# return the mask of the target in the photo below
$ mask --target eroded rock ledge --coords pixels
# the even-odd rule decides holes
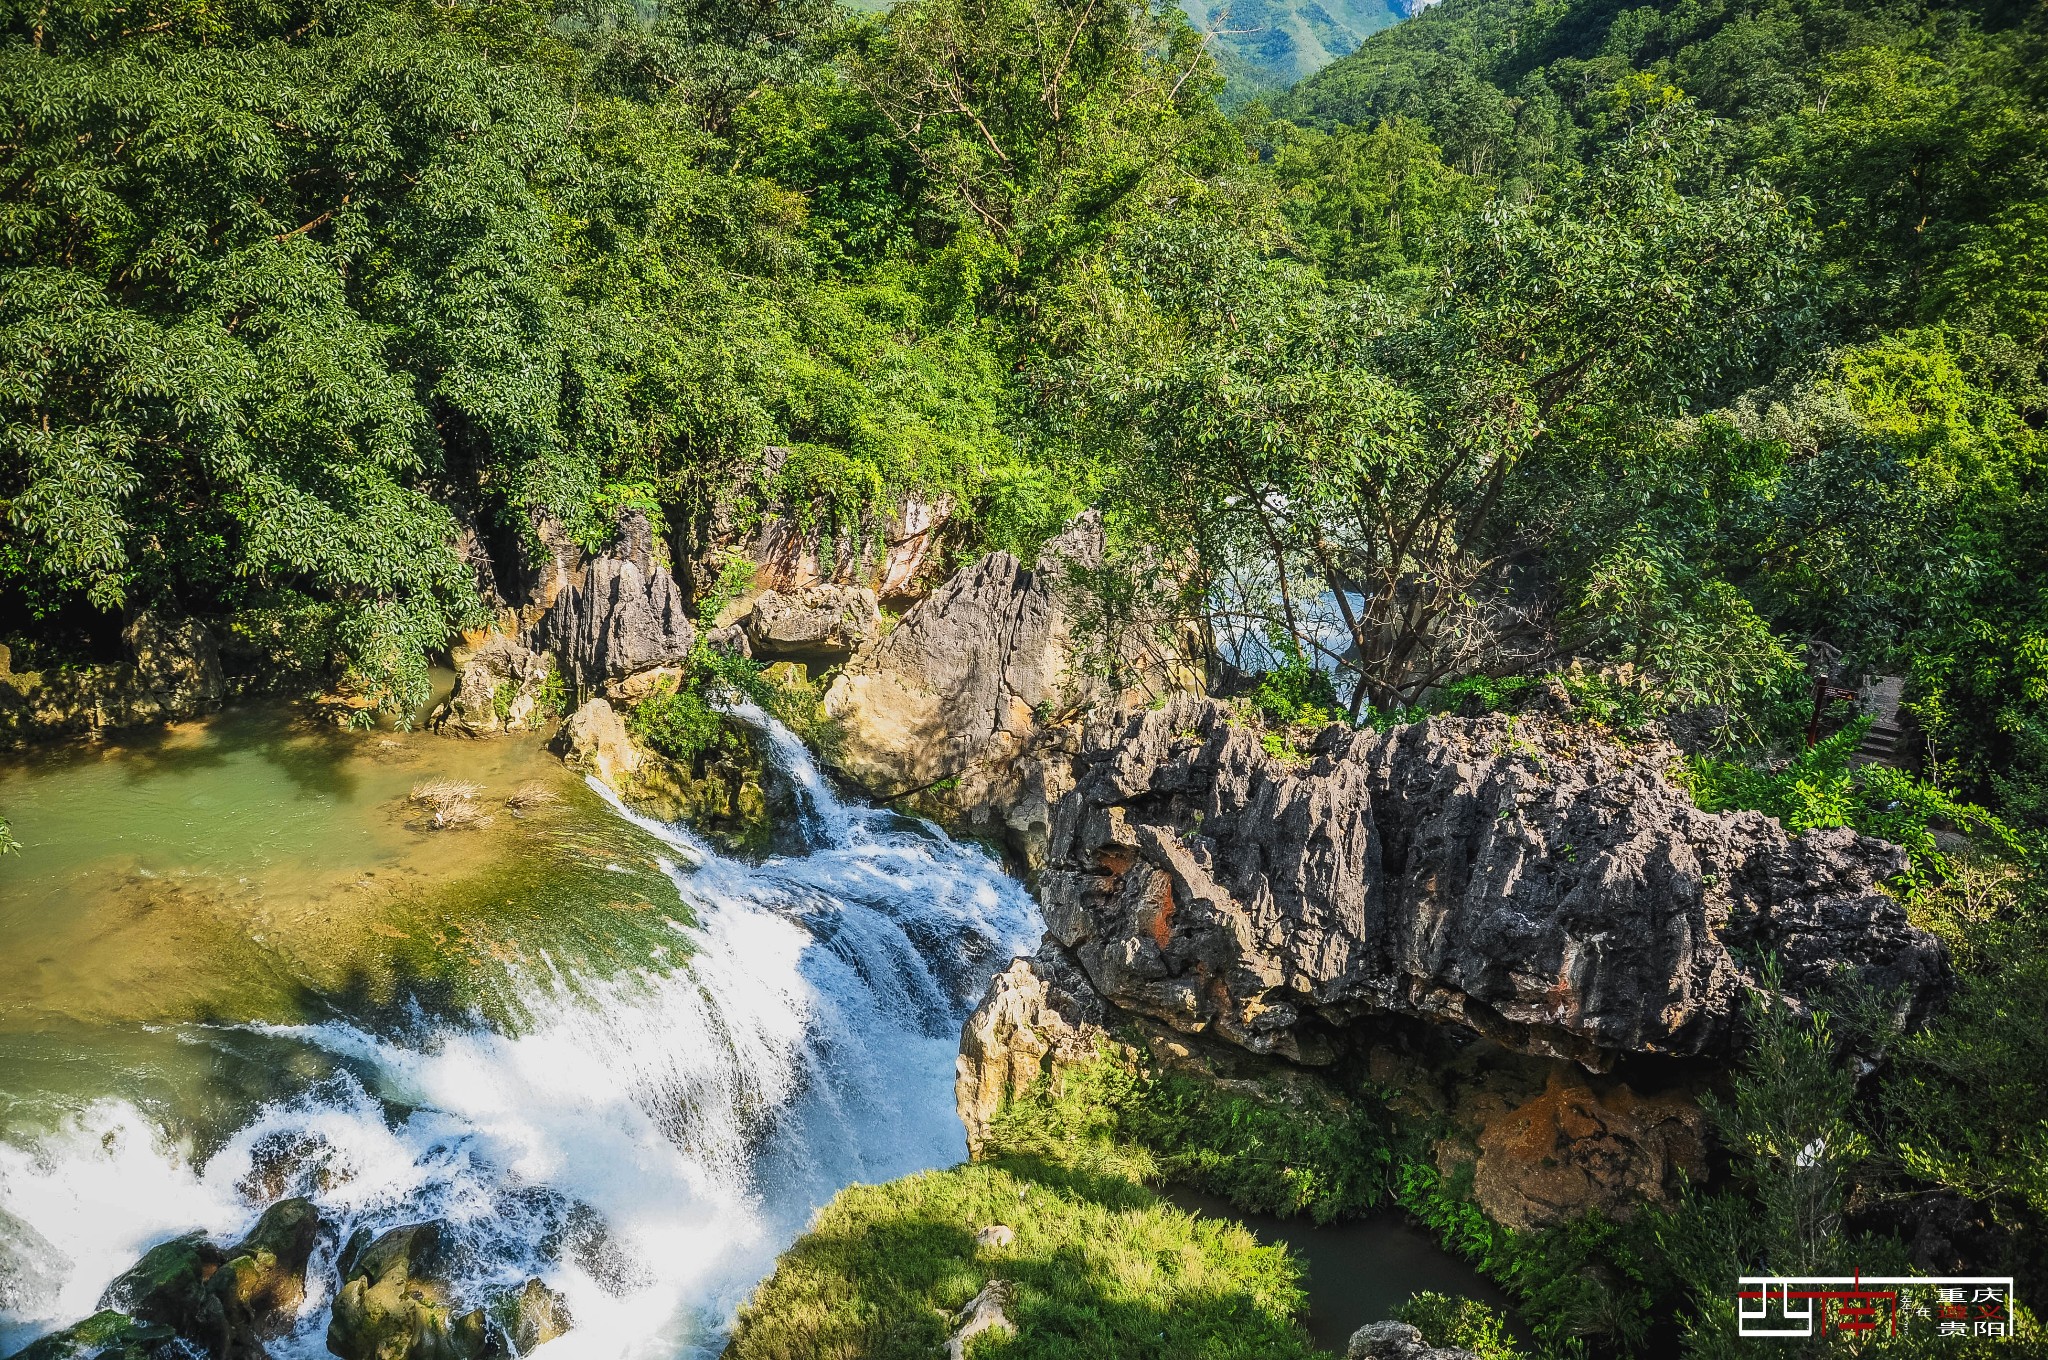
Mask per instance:
[[[1777,955],[1795,997],[1846,973],[1915,1011],[1930,1001],[1946,970],[1942,949],[1877,885],[1906,864],[1899,848],[1840,829],[1793,837],[1761,813],[1706,814],[1666,776],[1677,753],[1661,744],[1626,749],[1576,726],[1500,716],[1432,719],[1383,734],[1329,727],[1296,756],[1276,756],[1220,702],[1182,696],[1153,711],[1091,727],[1081,741],[1071,788],[1055,805],[1040,892],[1049,934],[1104,1000],[1188,1034],[1208,1034],[1247,1050],[1314,1064],[1329,1057],[1332,1038],[1360,1018],[1392,1014],[1457,1025],[1525,1054],[1572,1059],[1595,1071],[1630,1053],[1701,1057],[1728,1051],[1743,990],[1760,984],[1766,955]]]

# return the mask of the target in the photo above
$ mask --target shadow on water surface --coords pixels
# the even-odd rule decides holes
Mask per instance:
[[[1263,1242],[1286,1245],[1305,1266],[1308,1301],[1307,1328],[1318,1344],[1341,1355],[1351,1334],[1364,1325],[1393,1318],[1413,1294],[1431,1292],[1477,1299],[1513,1318],[1507,1297],[1464,1262],[1444,1251],[1427,1232],[1396,1211],[1316,1226],[1310,1219],[1238,1211],[1222,1198],[1175,1185],[1163,1192],[1173,1203],[1194,1213],[1241,1222]]]

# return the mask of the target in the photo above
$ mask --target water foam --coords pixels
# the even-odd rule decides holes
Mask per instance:
[[[151,1243],[194,1228],[225,1239],[245,1229],[267,1198],[308,1193],[342,1233],[440,1217],[454,1228],[462,1296],[477,1299],[536,1275],[567,1295],[576,1328],[547,1348],[550,1357],[647,1357],[714,1351],[734,1308],[825,1198],[851,1180],[878,1180],[957,1160],[965,1151],[950,1092],[958,1027],[982,980],[1039,931],[1032,903],[986,856],[922,824],[839,800],[796,739],[755,709],[735,708],[767,733],[778,764],[798,790],[809,853],[753,865],[724,857],[684,829],[651,822],[610,801],[675,852],[665,867],[697,920],[676,925],[676,949],[633,975],[603,979],[564,975],[548,963],[507,976],[514,1032],[425,1021],[396,1036],[338,1023],[268,1028],[271,1037],[326,1055],[340,1070],[259,1111],[203,1163],[132,1105],[103,1100],[27,1146],[0,1145],[0,1207],[39,1248],[49,1287],[19,1286],[0,1306],[0,1351],[89,1313],[103,1286]],[[333,1243],[327,1244],[298,1333],[272,1350],[281,1356],[322,1355]]]

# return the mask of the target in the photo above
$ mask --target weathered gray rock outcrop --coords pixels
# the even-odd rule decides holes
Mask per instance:
[[[1383,1321],[1362,1327],[1349,1338],[1345,1354],[1346,1360],[1479,1360],[1473,1352],[1460,1348],[1433,1348],[1428,1345],[1419,1329],[1402,1322]]]
[[[829,520],[805,512],[781,497],[776,481],[791,451],[770,446],[748,483],[683,526],[676,540],[680,573],[692,594],[700,597],[719,577],[725,562],[735,556],[750,563],[753,589],[789,593],[820,584],[870,587],[881,600],[901,606],[927,591],[939,555],[936,550],[956,505],[950,495],[930,498],[912,490],[891,505],[874,507],[849,521]],[[765,508],[759,515],[740,513],[742,503]]]
[[[1598,1070],[1622,1054],[1710,1055],[1728,1049],[1742,991],[1759,982],[1765,955],[1776,955],[1795,996],[1843,973],[1919,1007],[1943,980],[1944,952],[1876,885],[1905,866],[1899,848],[1843,830],[1792,836],[1760,813],[1705,814],[1667,776],[1670,748],[1625,749],[1575,727],[1501,717],[1429,720],[1381,734],[1329,727],[1293,759],[1268,753],[1258,732],[1218,702],[1181,697],[1155,711],[1090,729],[1081,747],[1073,789],[1055,807],[1040,892],[1050,940],[1068,952],[1100,995],[1120,1008],[1257,1052],[1313,1062],[1327,1056],[1330,1036],[1360,1017],[1391,1014],[1459,1025],[1523,1053],[1568,1058]]]
[[[456,659],[462,671],[455,691],[430,719],[435,729],[448,734],[475,737],[538,729],[556,714],[547,697],[548,682],[555,672],[553,659],[501,634],[492,634],[474,649],[459,650]]]
[[[1037,731],[1040,714],[1071,699],[1080,684],[1070,672],[1070,622],[1058,600],[1062,563],[1098,564],[1103,550],[1100,518],[1091,514],[1080,518],[1048,546],[1030,569],[1008,553],[992,553],[962,571],[911,610],[894,629],[854,657],[828,691],[823,705],[842,736],[831,756],[842,772],[886,799],[951,781],[970,786],[1007,779],[1011,764]],[[987,802],[976,787],[962,787],[960,803]]]
[[[628,511],[620,520],[616,542],[608,552],[574,567],[525,641],[535,650],[552,652],[577,696],[594,693],[639,671],[681,664],[690,654],[697,635],[683,594],[669,568],[657,559],[652,529],[643,514]]]
[[[790,592],[768,591],[757,597],[743,624],[751,656],[764,660],[791,660],[829,664],[843,660],[879,632],[880,616],[875,592],[864,587],[833,585],[813,585]]]

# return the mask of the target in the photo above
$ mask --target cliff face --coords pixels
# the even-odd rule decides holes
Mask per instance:
[[[1623,1054],[1707,1055],[1727,1051],[1742,989],[1760,982],[1765,955],[1777,954],[1790,990],[1802,994],[1840,973],[1921,1006],[1941,982],[1943,951],[1876,885],[1905,866],[1899,848],[1843,830],[1792,837],[1761,813],[1705,814],[1665,775],[1676,753],[1664,745],[1629,750],[1574,727],[1501,717],[1429,720],[1384,734],[1328,728],[1298,757],[1277,757],[1215,701],[1180,697],[1162,708],[1087,732],[1071,790],[1055,806],[1041,891],[1050,940],[1065,948],[1105,999],[1188,1033],[1210,1033],[1248,1050],[1312,1062],[1327,1055],[1329,1035],[1361,1016],[1392,1013],[1459,1025],[1526,1054],[1570,1058],[1597,1070]]]
[[[841,772],[885,799],[945,784],[947,811],[972,821],[972,812],[1006,805],[1017,797],[1015,765],[1040,732],[1043,716],[1088,687],[1072,670],[1070,624],[1058,587],[1064,563],[1098,564],[1103,536],[1098,516],[1081,516],[1047,546],[1030,569],[1009,553],[991,553],[963,570],[906,614],[897,626],[858,652],[834,681],[823,704],[842,735],[833,757]]]
[[[1364,1061],[1375,1082],[1448,1131],[1432,1153],[1446,1174],[1470,1166],[1475,1197],[1497,1221],[1537,1228],[1594,1207],[1617,1219],[1705,1174],[1704,1121],[1675,1059],[1730,1054],[1743,991],[1761,985],[1770,955],[1794,1001],[1852,977],[1914,1011],[1930,1003],[1945,978],[1943,950],[1877,885],[1905,867],[1899,848],[1843,830],[1792,837],[1760,813],[1705,814],[1666,775],[1679,753],[1661,742],[1626,748],[1583,727],[1526,718],[1433,719],[1384,734],[1329,727],[1304,748],[1269,752],[1265,734],[1216,701],[1180,696],[1156,710],[1104,720],[1036,754],[1046,826],[1038,888],[1048,930],[1040,951],[998,975],[963,1033],[955,1095],[974,1147],[1008,1097],[1130,1035],[1170,1066],[1202,1052],[1324,1064],[1343,1050]],[[1428,1022],[1389,1043],[1386,1017]]]

